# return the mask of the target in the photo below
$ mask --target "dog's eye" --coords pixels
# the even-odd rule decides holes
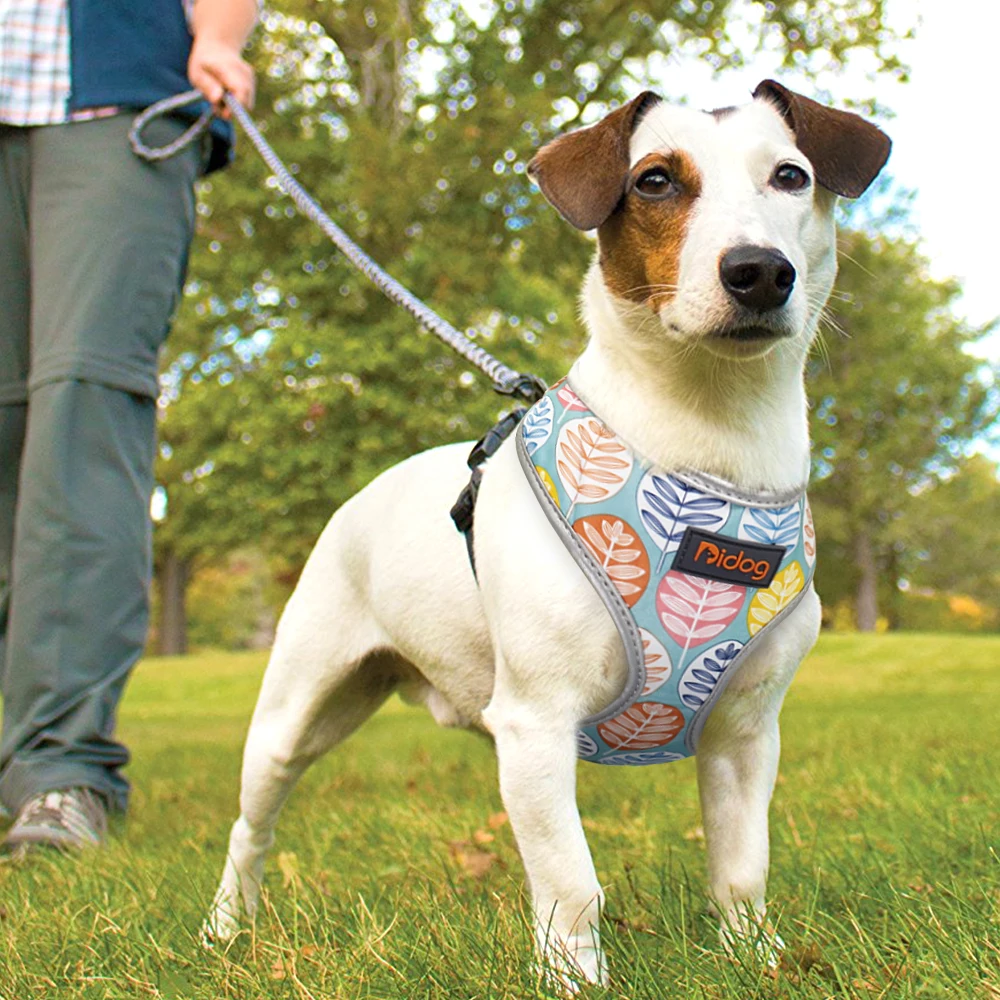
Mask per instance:
[[[802,168],[792,163],[786,163],[778,166],[775,170],[771,179],[772,186],[782,191],[794,192],[803,190],[809,186],[810,180],[808,173]]]
[[[674,189],[673,181],[664,168],[656,167],[644,171],[635,182],[634,189],[641,196],[648,199],[656,199],[668,196]]]

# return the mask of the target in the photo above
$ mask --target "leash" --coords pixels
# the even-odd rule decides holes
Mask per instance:
[[[225,93],[223,100],[277,180],[280,187],[302,213],[319,227],[343,255],[389,299],[410,313],[424,329],[433,334],[488,377],[499,394],[518,397],[530,403],[538,401],[547,389],[546,383],[535,375],[518,372],[505,365],[446,321],[383,269],[344,232],[294,178],[262,134],[246,109],[230,93]],[[150,162],[162,161],[180,152],[207,130],[214,116],[210,107],[178,138],[161,147],[149,147],[142,141],[142,132],[151,121],[204,98],[197,89],[155,102],[137,116],[129,132],[129,141],[134,154]]]

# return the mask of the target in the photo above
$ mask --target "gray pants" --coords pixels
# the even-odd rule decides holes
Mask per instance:
[[[149,512],[154,448],[157,354],[179,295],[194,224],[193,184],[201,169],[203,152],[195,147],[155,167],[136,160],[125,141],[131,114],[90,122],[32,128],[0,127],[0,691],[4,700],[0,751],[0,801],[15,814],[29,798],[48,790],[84,785],[104,795],[112,807],[125,808],[129,784],[119,772],[129,753],[114,737],[116,709],[129,672],[142,651],[147,629],[151,557]],[[158,122],[147,131],[150,142],[161,143],[181,131],[177,122]]]

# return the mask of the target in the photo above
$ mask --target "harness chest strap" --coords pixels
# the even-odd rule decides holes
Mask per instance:
[[[550,522],[607,607],[624,643],[629,677],[621,695],[603,711],[583,721],[577,738],[580,758],[604,764],[647,764],[693,756],[707,717],[758,637],[791,611],[807,591],[815,570],[815,534],[804,490],[751,495],[717,478],[691,471],[667,472],[642,459],[593,413],[566,381],[551,388],[528,412],[518,427],[516,442],[521,467]]]

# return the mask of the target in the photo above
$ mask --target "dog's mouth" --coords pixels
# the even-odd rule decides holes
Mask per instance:
[[[788,332],[768,326],[753,324],[728,326],[712,332],[710,335],[713,339],[739,343],[759,343],[779,339],[788,336]]]
[[[703,340],[704,346],[712,353],[722,357],[734,360],[747,360],[759,357],[770,352],[778,342],[786,339],[792,335],[788,330],[758,322],[730,323],[711,331]]]

